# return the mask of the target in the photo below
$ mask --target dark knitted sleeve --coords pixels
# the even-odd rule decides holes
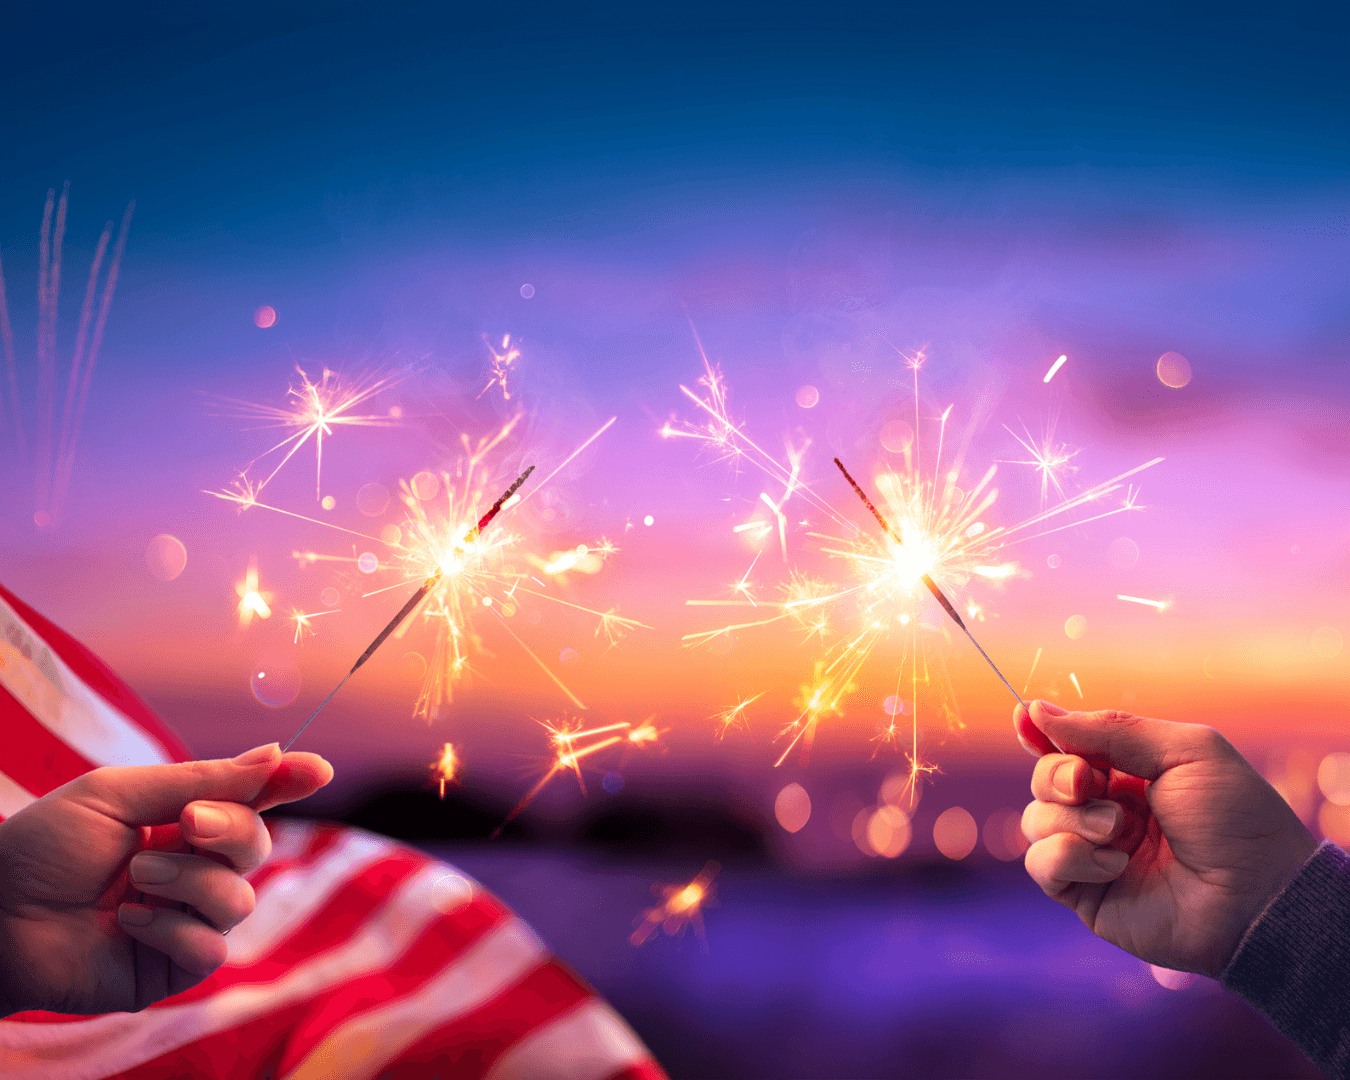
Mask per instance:
[[[1324,842],[1250,927],[1220,978],[1221,984],[1260,1011],[1330,1077],[1350,1080],[1350,856],[1330,842]]]

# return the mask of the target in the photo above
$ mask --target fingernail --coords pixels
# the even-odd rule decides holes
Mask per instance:
[[[1039,698],[1036,703],[1040,706],[1041,711],[1052,716],[1063,716],[1068,714],[1068,710]]]
[[[279,743],[275,742],[257,747],[239,755],[232,760],[235,765],[248,766],[270,761],[274,755],[274,751],[280,751]]]
[[[176,860],[155,854],[142,853],[136,856],[130,864],[131,877],[136,883],[153,884],[162,884],[173,880],[179,875],[179,866]]]
[[[1084,816],[1085,824],[1094,834],[1104,838],[1109,836],[1115,823],[1115,811],[1111,805],[1103,803],[1092,806],[1085,811]]]
[[[1039,759],[1042,755],[1024,738],[1019,734],[1017,735],[1019,742],[1023,748],[1030,755],[1034,758]]]
[[[214,807],[197,805],[191,808],[191,821],[193,832],[202,837],[214,837],[223,833],[229,825],[229,816],[223,811]]]
[[[1075,761],[1066,761],[1058,767],[1052,777],[1052,785],[1057,793],[1066,798],[1071,800],[1076,798],[1074,781]]]
[[[1112,874],[1118,874],[1123,871],[1129,861],[1129,854],[1118,849],[1110,848],[1095,848],[1092,853],[1093,860],[1103,869]]]
[[[119,908],[118,914],[119,920],[123,925],[135,927],[142,927],[150,924],[154,917],[154,912],[151,907],[137,904],[122,904]]]

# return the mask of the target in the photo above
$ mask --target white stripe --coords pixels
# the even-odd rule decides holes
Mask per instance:
[[[35,796],[25,788],[0,771],[0,820],[9,818],[30,803],[35,800]]]
[[[228,935],[228,965],[249,966],[269,952],[324,906],[344,883],[360,874],[368,865],[391,853],[396,846],[387,839],[360,830],[348,830],[313,863],[292,867],[273,876],[258,890],[254,912]]]
[[[180,1005],[134,1013],[116,1013],[68,1023],[46,1024],[0,1021],[0,1074],[8,1080],[95,1080],[124,1071],[209,1035],[255,1021],[265,1021],[268,1015],[362,976],[385,969],[411,946],[429,922],[441,916],[434,902],[442,893],[441,881],[447,867],[433,862],[404,882],[362,927],[338,946],[304,962],[273,981],[232,985],[206,998]]]
[[[272,847],[268,857],[255,873],[274,863],[293,860],[302,856],[307,848],[314,831],[313,824],[307,821],[292,819],[277,819],[272,824],[270,831]]]
[[[384,1006],[367,1011],[335,1028],[288,1074],[286,1080],[369,1080],[379,1075],[391,1061],[427,1033],[493,999],[540,964],[548,955],[546,947],[524,923],[514,918],[477,943],[456,962],[412,994]]]
[[[162,746],[76,676],[41,636],[31,629],[11,606],[0,597],[0,682],[43,726],[94,765],[137,765],[171,763],[172,759]]]
[[[601,1080],[622,1069],[649,1060],[650,1053],[623,1020],[603,1001],[591,1000],[525,1037],[496,1061],[482,1080]]]

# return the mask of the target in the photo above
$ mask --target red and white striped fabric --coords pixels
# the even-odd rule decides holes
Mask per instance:
[[[433,1077],[496,1080],[665,1080],[665,1075],[627,1024],[544,946],[528,926],[469,876],[408,847],[357,828],[286,820],[272,821],[273,853],[250,878],[258,897],[255,912],[229,935],[229,961],[204,983],[141,1012],[86,1017],[30,1012],[0,1022],[0,1076],[37,1080],[153,1079],[190,1076],[315,1080]],[[0,586],[0,816],[5,817],[92,767],[190,760],[187,750],[142,701],[89,651]]]

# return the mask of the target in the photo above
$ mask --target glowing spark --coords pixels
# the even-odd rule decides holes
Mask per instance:
[[[715,720],[719,725],[715,736],[720,742],[733,727],[742,727],[748,730],[749,726],[746,717],[746,711],[753,702],[764,696],[764,691],[751,697],[743,699],[734,705],[718,711],[711,719]]]
[[[1079,681],[1074,673],[1070,672],[1069,677],[1079,695],[1081,700],[1084,696]]]
[[[1162,601],[1136,597],[1122,594],[1117,594],[1117,600],[1125,601],[1135,603],[1152,607],[1159,611],[1164,611],[1168,609],[1171,604],[1167,601]]]
[[[1021,695],[1025,697],[1028,691],[1030,683],[1040,659],[1043,651],[1043,647],[1038,647],[1030,669]]]
[[[289,618],[295,625],[294,644],[300,644],[304,636],[315,634],[310,621],[322,615],[336,613],[337,609],[324,611],[305,613],[295,610]]]
[[[1068,360],[1067,355],[1061,355],[1054,363],[1043,378],[1043,382],[1048,384],[1060,368]]]
[[[693,880],[685,884],[653,885],[653,893],[661,895],[661,902],[642,913],[641,923],[629,938],[634,947],[643,944],[657,928],[661,927],[667,936],[673,936],[691,924],[706,951],[707,944],[701,914],[702,908],[713,896],[712,883],[720,868],[718,863],[710,860]]]
[[[440,798],[444,800],[446,783],[456,783],[461,763],[455,749],[451,743],[446,741],[437,760],[431,763],[430,768],[432,778],[438,785]]]
[[[265,421],[262,426],[291,429],[295,432],[264,452],[244,469],[236,485],[241,493],[247,493],[251,502],[237,499],[245,509],[300,449],[313,438],[316,450],[316,502],[321,496],[323,438],[339,426],[391,426],[395,421],[387,415],[359,415],[351,411],[395,382],[394,378],[373,379],[345,387],[336,373],[325,368],[318,383],[311,381],[306,372],[297,365],[300,382],[288,388],[288,397],[294,399],[288,407],[276,407],[228,399],[222,399],[234,409],[233,415]],[[280,459],[262,481],[253,482],[247,479],[248,469],[277,452],[281,454]]]
[[[519,346],[512,346],[510,333],[503,336],[499,352],[484,336],[485,342],[493,357],[490,370],[491,378],[478,396],[480,398],[495,385],[500,385],[504,400],[509,401],[511,396],[508,385],[509,372],[521,353]]]
[[[260,591],[258,570],[255,559],[250,561],[244,580],[236,584],[236,592],[239,597],[237,610],[240,629],[248,628],[255,615],[264,620],[271,616],[269,601],[273,598],[273,593]]]
[[[1025,439],[1004,424],[1005,429],[1031,456],[1031,460],[1016,460],[1008,463],[1030,465],[1041,477],[1041,506],[1045,508],[1052,485],[1059,499],[1064,497],[1063,479],[1077,471],[1070,463],[1079,451],[1071,451],[1063,444],[1054,442],[1053,430],[1049,431],[1039,446],[1034,444],[1028,432]]]

